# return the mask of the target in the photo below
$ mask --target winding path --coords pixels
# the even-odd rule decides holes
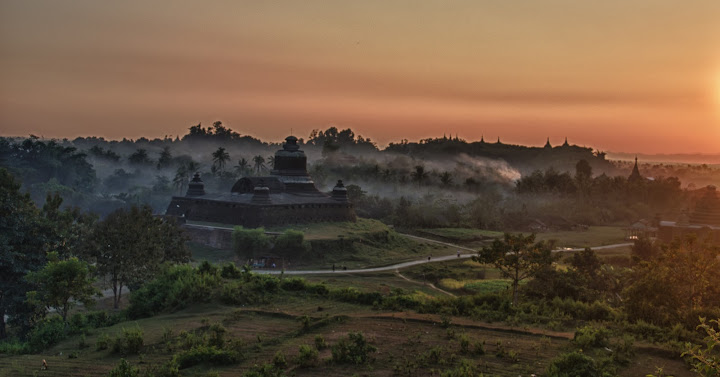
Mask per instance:
[[[398,233],[406,237],[427,242],[439,244],[455,248],[459,250],[471,251],[472,253],[434,257],[379,267],[341,270],[290,270],[254,270],[252,271],[258,273],[273,274],[298,275],[337,274],[345,274],[375,272],[391,271],[427,263],[441,262],[451,260],[466,258],[470,258],[476,254],[478,250],[449,243],[402,233]],[[628,246],[632,246],[633,242],[592,247],[593,250],[609,249]],[[554,252],[562,252],[581,251],[586,248],[564,248],[555,250]]]

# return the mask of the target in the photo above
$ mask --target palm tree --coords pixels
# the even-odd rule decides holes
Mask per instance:
[[[181,165],[177,170],[176,174],[173,180],[173,183],[176,189],[181,194],[188,179],[188,172],[187,165]]]
[[[245,158],[241,158],[238,162],[238,165],[235,166],[235,170],[238,175],[245,175],[249,167],[249,162]]]
[[[275,158],[274,155],[270,155],[267,160],[268,166],[272,169],[274,169]]]
[[[440,175],[440,179],[441,183],[445,185],[449,185],[451,184],[453,180],[452,176],[448,171],[444,172]]]
[[[255,163],[255,168],[257,172],[257,174],[259,174],[261,169],[264,168],[265,159],[260,155],[258,155],[253,158],[254,165]]]
[[[411,176],[413,180],[417,181],[420,186],[427,177],[429,173],[425,172],[424,167],[420,165],[419,165],[415,167],[415,171],[411,173]]]
[[[213,161],[213,167],[215,167],[217,171],[223,171],[225,166],[226,162],[229,161],[230,157],[227,151],[223,147],[219,147],[216,151],[212,153]]]

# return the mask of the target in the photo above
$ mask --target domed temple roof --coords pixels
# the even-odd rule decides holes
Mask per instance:
[[[271,175],[288,176],[307,176],[307,158],[304,152],[300,150],[297,143],[298,139],[293,136],[288,136],[282,150],[278,150],[275,154],[273,171],[272,169]]]

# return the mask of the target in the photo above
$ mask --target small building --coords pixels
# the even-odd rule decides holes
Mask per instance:
[[[626,239],[631,240],[635,240],[641,238],[652,238],[657,237],[658,228],[653,226],[651,222],[644,219],[642,219],[623,229],[626,234]]]
[[[165,215],[176,217],[180,222],[193,221],[239,225],[250,228],[300,223],[346,221],[355,221],[356,217],[352,203],[349,202],[346,189],[340,180],[330,195],[320,192],[308,174],[306,156],[297,143],[297,138],[289,136],[283,148],[275,153],[273,169],[268,177],[244,177],[238,180],[227,193],[206,193],[200,176],[196,174],[190,183],[186,196],[173,196]]]

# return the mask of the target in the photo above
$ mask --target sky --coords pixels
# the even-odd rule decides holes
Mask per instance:
[[[566,136],[571,143],[607,151],[653,153],[720,153],[720,0],[610,0],[598,1],[552,0],[514,1],[503,0],[317,1],[238,1],[224,0],[193,1],[0,0],[0,135],[58,138],[94,135],[112,139],[183,135],[191,125],[219,120],[235,131],[278,142],[291,133],[306,138],[312,129],[348,128],[383,145],[403,139],[415,140],[452,134],[467,140],[486,139],[528,145],[561,144]]]

